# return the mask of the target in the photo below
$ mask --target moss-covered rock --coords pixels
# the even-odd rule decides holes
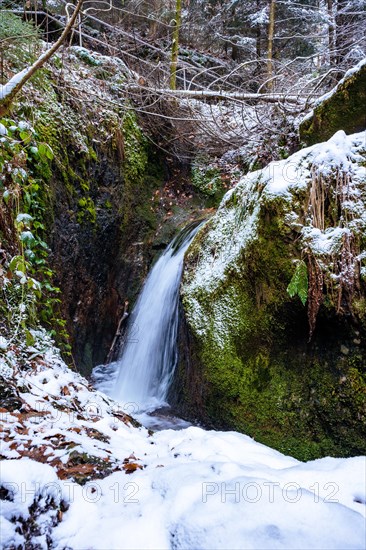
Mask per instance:
[[[300,137],[302,141],[309,145],[327,140],[338,130],[343,130],[348,134],[363,131],[366,127],[366,63],[364,59],[358,66],[348,72],[332,92],[326,94],[325,98],[321,100],[310,115],[306,117],[300,125]]]
[[[226,195],[216,215],[201,229],[187,252],[182,287],[184,318],[181,328],[181,359],[174,388],[177,392],[176,401],[181,411],[212,426],[239,430],[266,444],[304,460],[330,454],[347,455],[365,452],[364,425],[366,418],[366,352],[365,345],[366,327],[364,316],[357,313],[356,303],[364,302],[365,288],[359,271],[353,273],[353,294],[345,301],[342,261],[345,256],[345,244],[339,244],[337,236],[351,234],[360,243],[365,230],[362,209],[345,220],[346,204],[338,204],[339,167],[355,174],[349,180],[349,199],[364,193],[366,182],[362,168],[364,157],[362,134],[346,138],[344,133],[339,133],[327,143],[298,152],[287,160],[271,164],[267,169],[250,174],[241,180],[235,189]],[[309,279],[308,304],[305,308],[297,295],[291,297],[287,289],[301,258],[305,262]],[[316,204],[312,204],[314,174],[323,177],[327,195],[323,230],[314,225]],[[322,278],[321,297],[314,291],[314,261]],[[364,253],[362,246],[353,250],[353,265],[357,266]],[[317,303],[315,331],[310,341],[314,309]],[[337,202],[339,209],[337,218],[331,216]]]
[[[55,286],[60,288],[60,307],[71,339],[73,358],[78,369],[88,376],[93,366],[106,360],[126,300],[133,302],[145,276],[151,260],[150,244],[157,228],[158,218],[151,201],[154,192],[162,186],[163,173],[160,158],[144,136],[136,116],[127,102],[119,97],[119,86],[128,71],[122,60],[75,47],[70,49],[63,58],[61,68],[58,57],[52,59],[48,69],[42,72],[42,79],[33,81],[27,92],[14,106],[12,119],[25,121],[34,130],[36,141],[52,150],[52,158],[31,168],[39,189],[37,201],[42,190],[42,218],[37,220],[44,228],[43,237],[51,251],[49,259],[55,274]],[[99,83],[95,79],[96,67],[109,69],[111,74],[107,82]],[[102,108],[97,94],[103,94]],[[55,327],[56,337],[60,335],[59,327]],[[56,312],[50,312],[53,319]]]

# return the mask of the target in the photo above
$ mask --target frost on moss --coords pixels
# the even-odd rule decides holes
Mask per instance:
[[[303,459],[308,459],[331,453],[342,454],[366,452],[361,423],[365,421],[365,396],[366,382],[362,366],[365,361],[365,350],[362,344],[366,331],[365,315],[362,311],[365,300],[365,286],[360,275],[365,259],[365,240],[366,218],[364,205],[366,188],[364,161],[363,134],[348,136],[339,131],[331,140],[299,152],[286,160],[270,164],[266,169],[246,175],[233,190],[226,194],[216,215],[201,229],[187,252],[182,287],[182,297],[185,315],[192,341],[191,361],[195,370],[194,381],[183,363],[178,374],[186,385],[182,407],[216,426],[238,429],[265,443]],[[306,266],[309,278],[306,302],[304,280],[293,294],[287,290],[299,265]],[[321,196],[314,195],[314,184]]]
[[[304,119],[300,125],[300,136],[301,140],[308,144],[318,143],[330,138],[335,132],[342,129],[347,133],[359,132],[365,129],[366,125],[365,111],[366,97],[366,60],[362,60],[356,67],[347,72],[345,76],[332,91],[319,100],[313,111]]]

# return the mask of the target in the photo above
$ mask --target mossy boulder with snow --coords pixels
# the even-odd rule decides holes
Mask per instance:
[[[348,137],[339,131],[330,141],[301,151],[284,161],[271,163],[267,168],[245,176],[234,189],[226,194],[216,215],[201,229],[187,252],[182,287],[182,297],[186,329],[181,331],[181,357],[175,388],[179,388],[177,402],[180,410],[213,426],[236,429],[280,450],[304,459],[330,454],[348,455],[366,452],[363,430],[366,417],[366,360],[365,253],[366,197],[365,158],[362,133]]]
[[[333,90],[321,98],[317,103],[313,111],[304,119],[300,125],[300,137],[302,141],[309,145],[321,142],[328,139],[337,131],[342,129],[348,134],[361,131],[366,129],[366,58],[355,67],[347,72],[344,77]]]

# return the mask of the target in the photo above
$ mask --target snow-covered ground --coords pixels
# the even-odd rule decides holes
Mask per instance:
[[[33,350],[23,350],[22,354],[32,354],[26,370],[21,366],[17,352],[5,347],[5,359],[13,368],[3,365],[2,375],[8,379],[21,406],[11,412],[11,398],[2,409],[1,454],[1,548],[114,549],[133,548],[216,549],[220,548],[287,549],[361,549],[365,547],[366,457],[343,459],[326,458],[306,463],[302,463],[256,442],[247,436],[232,432],[215,432],[192,427],[180,431],[166,430],[153,434],[144,428],[134,427],[121,410],[127,404],[118,404],[100,392],[93,390],[83,378],[66,367],[49,343],[46,354],[37,354],[37,341]]]

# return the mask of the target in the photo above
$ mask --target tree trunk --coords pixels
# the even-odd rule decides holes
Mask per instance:
[[[275,23],[275,16],[276,0],[271,0],[270,5],[269,23],[268,32],[268,43],[267,66],[267,78],[268,80],[267,85],[267,89],[272,92],[273,86],[273,46]]]
[[[172,51],[171,57],[170,80],[170,88],[175,91],[176,88],[176,76],[178,59],[179,45],[179,33],[181,25],[182,0],[176,0],[176,6],[175,23],[173,32]]]
[[[330,65],[336,65],[336,52],[335,33],[336,29],[335,24],[334,5],[333,0],[327,0],[328,24],[328,37],[329,59]]]
[[[347,13],[347,0],[338,0],[337,5],[337,9],[335,15],[335,51],[334,55],[336,64],[340,65],[345,56],[349,53],[353,46],[353,39],[351,26],[351,22]]]
[[[133,94],[140,94],[144,93],[167,98],[174,98],[179,97],[190,98],[198,100],[215,100],[221,100],[244,101],[253,104],[258,102],[277,103],[289,103],[302,106],[308,98],[297,95],[287,95],[283,93],[265,93],[231,92],[207,90],[178,89],[178,90],[156,88],[145,86],[141,86],[134,84],[127,84],[125,88],[126,92]]]
[[[256,23],[256,57],[257,61],[256,70],[258,73],[262,71],[261,58],[261,27],[260,23]],[[260,2],[261,1],[257,0],[256,4],[257,8],[258,13],[260,9]]]

